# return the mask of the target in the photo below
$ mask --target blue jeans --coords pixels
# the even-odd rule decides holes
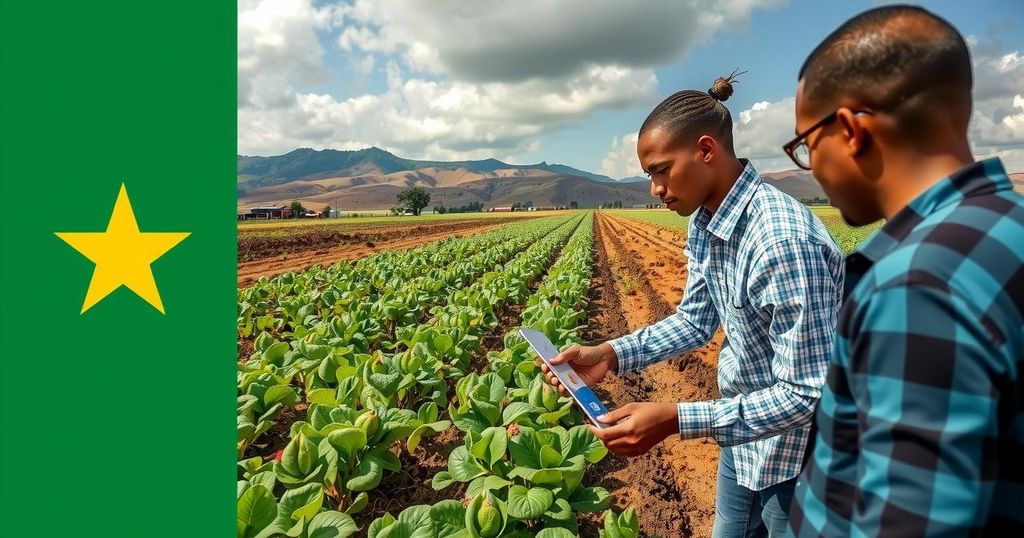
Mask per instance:
[[[716,513],[712,534],[713,538],[727,538],[780,537],[785,535],[790,505],[797,477],[759,491],[754,491],[738,485],[731,448],[724,447],[721,452],[717,478]]]

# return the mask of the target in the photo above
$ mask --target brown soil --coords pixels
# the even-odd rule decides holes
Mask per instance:
[[[680,232],[609,216],[598,212],[595,237],[597,256],[592,286],[591,313],[587,341],[598,342],[617,337],[670,315],[682,297],[686,275],[686,260],[682,253],[684,234]],[[633,506],[637,511],[643,531],[649,535],[673,537],[710,535],[714,514],[715,482],[719,448],[713,441],[668,439],[643,456],[628,459],[611,455],[589,471],[589,482],[601,485],[614,495],[617,510]],[[673,402],[712,399],[718,396],[715,367],[722,337],[720,333],[709,346],[685,356],[654,365],[641,372],[628,374],[602,384],[599,389],[610,408],[637,401]],[[581,531],[582,535],[596,535],[595,529],[587,525]]]
[[[411,226],[400,226],[378,227],[366,232],[345,232],[325,230],[319,227],[310,231],[299,231],[281,238],[261,238],[249,240],[239,237],[238,288],[247,287],[264,276],[272,277],[290,271],[299,271],[317,264],[328,265],[343,259],[357,259],[385,250],[405,250],[450,237],[462,235],[469,232],[482,233],[504,225],[508,220],[495,218],[484,220],[449,221]],[[288,245],[283,251],[281,245]]]

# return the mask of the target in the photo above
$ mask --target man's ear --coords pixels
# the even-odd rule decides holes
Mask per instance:
[[[851,156],[856,156],[861,154],[866,148],[870,134],[861,123],[863,116],[859,116],[852,110],[846,107],[842,107],[837,110],[837,121],[843,134],[848,151]]]
[[[702,135],[697,141],[698,159],[702,161],[705,164],[709,164],[714,158],[716,154],[718,146],[717,142],[713,137],[706,135]]]

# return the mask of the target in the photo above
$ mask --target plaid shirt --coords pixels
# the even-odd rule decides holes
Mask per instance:
[[[817,416],[818,432],[807,468],[798,480],[789,531],[799,536],[1024,536],[1024,408],[1022,402],[1024,355],[1024,198],[1014,192],[998,158],[970,164],[917,197],[846,261],[848,298],[841,311],[833,357]]]
[[[732,446],[739,485],[756,491],[795,477],[800,471],[810,423],[825,378],[842,290],[842,255],[822,223],[804,205],[762,181],[749,162],[714,215],[702,207],[689,222],[687,245],[689,256],[685,297],[671,317],[610,342],[618,357],[620,374],[699,348],[709,342],[721,322],[727,335],[718,358],[718,382],[721,400],[678,403],[679,430],[682,438],[713,437],[721,446]]]

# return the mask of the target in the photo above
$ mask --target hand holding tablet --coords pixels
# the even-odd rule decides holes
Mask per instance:
[[[608,412],[606,408],[576,371],[568,364],[551,364],[551,359],[558,355],[558,351],[550,340],[542,333],[533,329],[521,328],[520,333],[565,388],[595,426],[601,429],[609,426],[596,418],[602,416]]]

